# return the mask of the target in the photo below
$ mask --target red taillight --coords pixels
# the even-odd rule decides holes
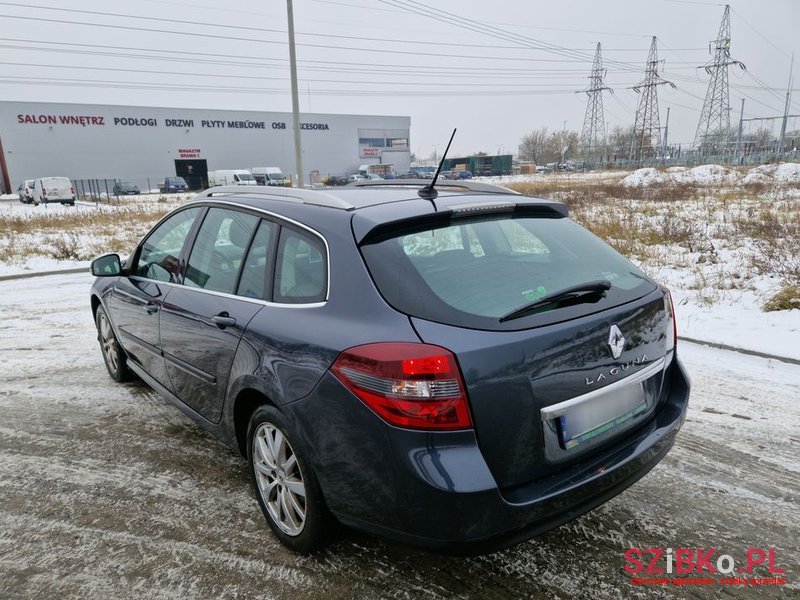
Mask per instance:
[[[669,307],[670,317],[672,322],[673,336],[672,345],[674,348],[677,344],[678,337],[677,332],[677,325],[676,316],[673,299],[670,291],[667,289],[667,294],[669,301]]]
[[[46,196],[47,192],[46,188],[42,188],[42,192],[44,196],[45,194]]]
[[[425,344],[397,342],[370,344],[347,349],[336,360],[330,369],[344,385],[379,416],[392,425],[409,428],[432,430],[451,430],[472,428],[472,424],[463,382],[454,355],[444,348]]]
[[[71,187],[70,190],[71,194],[75,195],[73,194],[75,193],[74,191],[74,187]]]

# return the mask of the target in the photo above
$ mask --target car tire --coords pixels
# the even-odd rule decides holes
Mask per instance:
[[[326,507],[313,469],[299,451],[296,439],[281,412],[270,405],[262,405],[256,409],[250,419],[247,438],[247,454],[254,489],[261,509],[271,529],[280,542],[297,553],[307,554],[319,549],[327,543],[333,519]]]
[[[105,310],[102,306],[98,306],[95,317],[95,321],[98,334],[98,339],[106,368],[111,378],[118,382],[123,382],[132,379],[132,374],[127,366],[125,354],[118,341],[112,327]]]

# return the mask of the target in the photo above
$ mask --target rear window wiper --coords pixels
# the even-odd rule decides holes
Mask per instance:
[[[605,296],[605,292],[610,289],[612,285],[610,281],[606,280],[596,280],[576,285],[544,296],[527,304],[523,305],[500,317],[499,321],[503,322],[523,316],[545,306],[558,304],[567,300],[571,300],[575,303],[590,301],[593,297],[599,299]]]

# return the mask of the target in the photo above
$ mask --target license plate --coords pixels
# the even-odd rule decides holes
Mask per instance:
[[[606,395],[597,397],[571,409],[560,417],[560,429],[562,445],[566,449],[573,448],[615,428],[621,425],[647,410],[642,383],[638,383],[617,389]]]

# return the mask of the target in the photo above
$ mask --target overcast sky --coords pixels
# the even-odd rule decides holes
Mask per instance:
[[[581,130],[587,97],[574,92],[586,87],[596,42],[601,42],[608,73],[606,82],[616,93],[604,95],[605,119],[611,127],[632,125],[638,96],[629,88],[641,80],[652,35],[658,37],[659,57],[665,59],[663,76],[676,84],[679,89],[658,88],[662,123],[670,106],[670,141],[688,146],[692,142],[709,77],[698,66],[709,60],[708,43],[717,36],[724,4],[684,0],[561,0],[557,2],[452,0],[421,2],[409,0],[294,0],[301,98],[303,112],[405,115],[411,116],[411,150],[422,157],[443,149],[454,126],[459,129],[451,154],[515,152],[522,134],[538,128]],[[138,0],[132,3],[115,0],[25,0],[0,3],[3,30],[0,87],[4,99],[257,110],[290,111],[286,1]],[[799,0],[732,0],[731,5],[732,57],[745,63],[747,72],[731,67],[731,122],[738,122],[741,98],[745,97],[745,118],[782,115],[792,54],[800,31]],[[791,114],[800,114],[800,69],[796,58]],[[800,128],[800,119],[793,119],[788,128]],[[779,128],[778,121],[762,123]]]

